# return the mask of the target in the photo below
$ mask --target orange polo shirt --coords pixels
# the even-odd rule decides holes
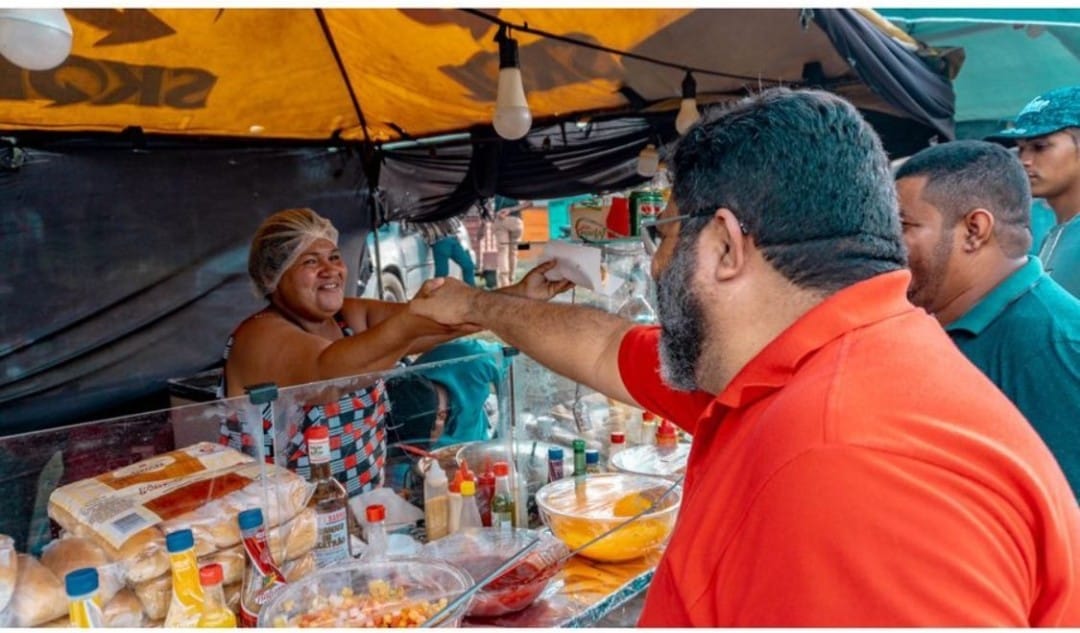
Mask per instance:
[[[620,375],[632,395],[643,406],[673,420],[694,434],[680,515],[668,547],[651,583],[639,624],[646,626],[1080,626],[1080,509],[1059,467],[1037,434],[1004,395],[958,351],[937,322],[907,301],[908,271],[880,275],[837,293],[803,316],[752,359],[716,398],[667,389],[658,378],[658,328],[635,328],[624,338],[620,350]]]

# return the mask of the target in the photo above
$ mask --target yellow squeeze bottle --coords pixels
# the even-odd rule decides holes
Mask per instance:
[[[196,625],[203,609],[203,591],[200,584],[193,535],[190,529],[183,529],[169,533],[166,537],[166,547],[169,554],[172,570],[172,596],[164,624],[165,628],[188,628]]]
[[[223,588],[223,570],[220,564],[214,563],[205,566],[199,570],[199,578],[204,594],[203,611],[197,623],[197,628],[237,628],[237,619],[234,613],[225,603]]]
[[[93,566],[72,571],[65,576],[65,587],[69,600],[69,617],[71,626],[77,628],[100,628],[104,626],[99,591],[99,579],[97,570]]]

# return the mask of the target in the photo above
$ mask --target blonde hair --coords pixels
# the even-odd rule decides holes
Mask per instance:
[[[253,237],[249,253],[248,270],[258,296],[266,298],[274,292],[284,273],[315,240],[323,238],[337,244],[339,234],[330,221],[308,208],[293,208],[280,211],[267,218],[260,226]]]

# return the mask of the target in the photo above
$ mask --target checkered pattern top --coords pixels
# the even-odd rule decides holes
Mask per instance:
[[[310,465],[303,433],[310,426],[323,425],[329,427],[331,454],[331,472],[343,485],[351,497],[375,488],[381,484],[386,455],[386,419],[389,408],[386,387],[382,380],[378,380],[369,387],[346,394],[334,402],[304,407],[304,416],[299,425],[292,424],[285,434],[289,439],[283,452],[286,456],[286,467],[306,479],[310,477]],[[225,420],[220,429],[219,443],[256,457],[254,432],[244,430],[244,425],[237,415],[231,415]],[[262,439],[265,458],[268,463],[274,463],[273,420],[271,402],[261,406]],[[350,336],[354,333],[339,312],[335,318],[344,335]],[[227,359],[235,338],[230,334],[223,357]],[[219,398],[226,393],[223,373],[219,389]]]

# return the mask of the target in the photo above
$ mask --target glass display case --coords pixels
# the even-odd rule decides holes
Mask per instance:
[[[225,564],[225,595],[235,606],[244,560],[235,517],[245,505],[260,507],[267,519],[271,547],[281,558],[287,576],[299,577],[313,570],[314,523],[304,509],[309,493],[302,430],[316,418],[341,426],[345,437],[332,446],[336,458],[355,466],[366,459],[379,465],[376,481],[364,482],[384,490],[379,501],[401,504],[386,516],[393,546],[409,552],[409,543],[424,541],[424,523],[408,510],[423,508],[423,477],[431,462],[438,459],[452,479],[459,466],[458,455],[510,455],[517,465],[513,486],[525,486],[527,499],[546,481],[548,446],[561,446],[571,455],[571,443],[578,438],[605,454],[610,430],[623,430],[640,412],[578,387],[511,349],[491,343],[487,352],[295,387],[254,386],[246,396],[182,405],[163,410],[0,438],[0,490],[8,504],[0,517],[0,533],[11,536],[17,551],[45,560],[59,538],[75,536],[95,542],[110,558],[119,558],[118,586],[134,593],[142,613],[127,625],[148,626],[159,623],[167,606],[168,563],[161,537],[170,530],[188,526],[195,534],[199,561]],[[530,608],[494,620],[463,623],[510,626],[587,626],[609,616],[647,587],[659,553],[627,563],[606,565],[572,557]],[[360,404],[383,417],[384,431],[373,443],[348,447],[348,431],[364,417],[338,407],[348,393],[371,396]],[[187,464],[184,475],[200,486],[155,480],[150,463]],[[63,615],[46,610],[7,622],[25,626],[62,623]],[[363,518],[369,492],[350,490],[353,514]],[[428,400],[413,395],[433,383],[446,394]],[[161,486],[171,503],[182,497],[178,506],[168,507],[152,489]],[[481,387],[464,388],[459,382],[471,375]],[[543,529],[535,513],[526,519],[531,527]],[[146,542],[135,548],[136,535]]]

